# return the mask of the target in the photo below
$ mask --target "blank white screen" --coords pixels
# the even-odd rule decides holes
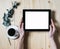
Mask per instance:
[[[39,12],[41,11],[37,12],[33,11],[32,12],[30,11],[26,11],[25,14],[25,29],[48,29],[49,27],[48,28],[49,22],[49,15],[48,11],[44,12]]]

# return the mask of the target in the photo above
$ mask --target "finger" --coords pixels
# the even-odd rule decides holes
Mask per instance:
[[[20,29],[22,26],[22,22],[21,20]]]
[[[52,31],[52,26],[50,24],[50,34]]]
[[[24,27],[24,23],[22,23],[21,29],[23,30]]]
[[[53,20],[51,18],[51,22],[52,32],[52,36],[54,34],[56,29],[55,30],[55,26]]]
[[[20,29],[22,34],[23,32],[24,34],[24,27],[23,29],[24,25],[23,27],[24,23],[23,22]]]
[[[54,28],[55,26],[53,20],[51,18],[51,24]]]
[[[50,38],[52,34],[52,29],[50,24],[50,29],[49,34]]]
[[[53,30],[55,30],[55,26],[53,20],[51,18],[51,24],[53,28]]]
[[[23,16],[21,20],[20,29],[22,26],[23,20]]]

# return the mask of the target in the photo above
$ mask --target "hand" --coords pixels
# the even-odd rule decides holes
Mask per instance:
[[[20,35],[19,39],[23,39],[24,37],[24,27],[23,26],[24,24],[21,20],[20,29]]]
[[[17,45],[18,45],[17,48],[18,49],[23,49],[24,47],[24,41],[23,43],[24,39],[24,31],[23,26],[24,24],[21,20],[20,29],[20,37],[19,37]]]
[[[54,37],[55,29],[56,29],[52,19],[51,18],[51,22],[49,34],[50,37]]]
[[[20,30],[20,39],[23,39],[24,37],[24,31],[23,27],[24,23],[22,23]]]

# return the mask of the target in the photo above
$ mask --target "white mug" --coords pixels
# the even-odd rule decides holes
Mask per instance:
[[[20,32],[19,28],[16,26],[11,25],[11,27],[10,25],[7,29],[7,37],[11,39],[16,39],[20,36],[19,32]]]

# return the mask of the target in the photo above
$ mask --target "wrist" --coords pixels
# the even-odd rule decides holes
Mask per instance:
[[[51,33],[53,32],[49,32],[49,38],[53,39],[54,38],[54,34]]]

